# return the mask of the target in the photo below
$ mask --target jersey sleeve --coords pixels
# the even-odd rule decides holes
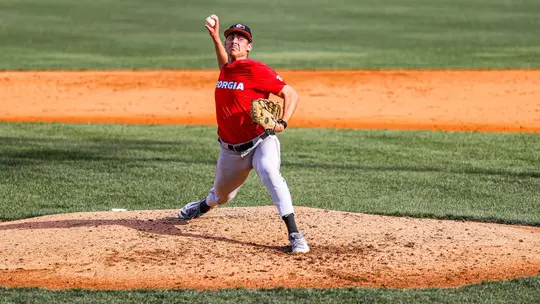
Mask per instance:
[[[252,72],[253,72],[254,88],[257,90],[270,93],[277,95],[283,88],[286,84],[282,77],[279,76],[274,70],[267,66],[263,64],[258,64],[253,67]]]

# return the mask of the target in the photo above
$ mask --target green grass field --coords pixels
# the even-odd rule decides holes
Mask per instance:
[[[540,68],[540,2],[536,0],[511,1],[507,0],[337,0],[290,1],[286,0],[267,1],[148,0],[102,0],[84,1],[62,0],[0,0],[0,69],[143,69],[216,68],[212,43],[204,27],[204,20],[211,12],[221,16],[222,30],[234,23],[241,21],[252,27],[254,36],[253,58],[264,61],[276,68],[304,69],[337,68],[387,69],[402,68]]]
[[[276,69],[477,69],[540,68],[540,2],[536,0],[363,0],[308,1],[108,0],[79,1],[67,0],[0,0],[0,70],[111,69],[195,69],[216,67],[212,46],[203,24],[206,16],[214,12],[221,17],[222,31],[231,24],[243,21],[251,26],[255,37],[252,58],[263,61]],[[540,134],[535,134],[336,130],[291,128],[281,135],[283,154],[282,172],[287,179],[296,205],[366,213],[472,220],[540,226]],[[0,221],[76,211],[108,210],[119,205],[129,209],[174,209],[205,194],[211,186],[218,151],[214,127],[36,124],[0,123]],[[117,291],[18,289],[0,287],[0,303],[426,303],[538,303],[540,299],[540,276],[500,282],[490,282],[453,289],[299,289],[195,291],[189,290],[149,290]],[[262,184],[253,174],[231,206],[272,205]]]
[[[536,134],[453,133],[421,131],[417,132],[314,129],[296,129],[289,130],[280,136],[283,145],[282,173],[287,179],[296,205],[355,212],[502,222],[540,226],[540,137]],[[215,127],[169,126],[27,124],[0,124],[0,178],[3,182],[1,188],[6,195],[0,198],[1,219],[9,220],[53,213],[102,210],[118,207],[133,209],[153,209],[178,208],[205,195],[212,186],[219,146],[216,140]],[[259,178],[253,173],[232,206],[250,206],[273,203]]]
[[[536,303],[540,296],[540,278],[526,278],[496,283],[486,283],[454,289],[412,289],[408,290],[390,289],[356,288],[332,289],[287,289],[255,290],[237,289],[199,292],[188,290],[167,290],[147,291],[143,290],[129,291],[100,291],[100,292],[80,290],[54,291],[45,291],[31,288],[17,290],[0,288],[0,303],[22,303],[26,304],[57,303],[75,304],[82,303],[105,303],[109,304],[124,303],[142,304],[159,303],[170,303],[205,304],[210,303],[223,304],[254,303],[252,304],[293,303],[307,304],[316,303],[326,303],[330,304],[339,303],[347,304],[360,303],[386,303],[390,304],[413,303],[458,303],[462,304],[471,303]]]
[[[282,143],[282,173],[287,180],[297,205],[356,212],[501,222],[540,226],[540,154],[540,136],[533,134],[506,133],[416,132],[310,129],[291,129],[280,135]],[[47,214],[80,211],[109,210],[115,207],[134,209],[175,209],[206,194],[212,185],[215,163],[218,153],[214,127],[173,126],[28,124],[0,124],[0,190],[4,195],[0,196],[1,219],[10,220]],[[519,301],[532,304],[540,295],[540,278],[533,278],[453,289],[379,290],[375,289],[281,290],[259,291],[235,290],[216,292],[170,291],[126,291],[122,292],[78,291],[55,292],[30,289],[0,289],[10,304],[21,294],[37,294],[36,298],[52,302],[129,303],[158,303],[163,299],[189,302],[193,296],[201,303],[228,303],[238,301],[252,303],[272,303],[285,301],[330,303],[334,301],[354,303],[358,301],[390,303],[442,302],[447,303],[504,303],[516,292],[520,293]],[[256,175],[252,174],[238,196],[229,206],[248,206],[272,204],[266,190]]]

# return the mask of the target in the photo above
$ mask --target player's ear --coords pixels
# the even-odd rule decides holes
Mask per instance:
[[[247,47],[247,50],[248,52],[252,50],[252,43],[249,43]]]

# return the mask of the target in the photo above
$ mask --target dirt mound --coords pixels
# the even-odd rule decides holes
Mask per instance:
[[[250,288],[371,286],[400,287],[452,286],[540,274],[540,228],[468,222],[381,216],[332,211],[302,207],[296,208],[298,222],[313,250],[306,255],[294,255],[289,252],[286,229],[273,206],[243,208],[220,208],[199,219],[187,223],[174,218],[175,210],[80,213],[51,215],[24,220],[0,223],[0,285],[13,287],[34,286],[49,288],[95,288],[99,289],[174,288],[214,289],[242,287]]]

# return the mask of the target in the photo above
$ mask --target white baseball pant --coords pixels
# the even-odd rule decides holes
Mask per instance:
[[[225,148],[228,144],[222,143],[219,157],[217,162],[214,186],[210,191],[206,199],[207,205],[212,206],[222,205],[234,199],[242,185],[243,185],[252,169],[254,169],[268,190],[281,217],[295,212],[294,211],[291,196],[288,186],[285,181],[280,172],[280,143],[278,139],[275,135],[271,135],[263,140],[256,137],[254,147],[245,152],[236,152]]]

